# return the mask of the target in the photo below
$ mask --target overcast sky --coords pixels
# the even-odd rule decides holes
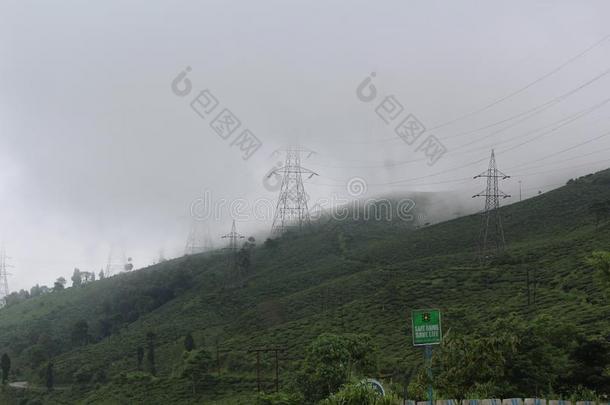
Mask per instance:
[[[69,278],[74,267],[90,271],[105,267],[111,245],[133,257],[137,268],[153,263],[162,248],[168,257],[182,256],[188,232],[192,203],[207,192],[212,201],[274,199],[278,194],[263,185],[263,176],[283,158],[272,153],[294,141],[317,152],[301,163],[320,174],[305,184],[313,200],[346,195],[346,183],[356,177],[368,183],[363,197],[393,192],[456,190],[467,198],[485,186],[471,177],[486,169],[490,149],[495,146],[499,168],[514,177],[502,184],[504,190],[518,197],[519,180],[527,196],[556,187],[569,178],[609,167],[610,129],[610,94],[610,30],[607,23],[610,7],[607,1],[276,1],[0,1],[0,234],[12,262],[11,291],[38,283],[51,285],[59,275]],[[411,146],[393,131],[399,122],[412,113],[427,130]],[[225,107],[242,123],[225,141],[209,124]],[[247,161],[233,141],[246,128],[263,143]],[[221,234],[230,231],[230,215],[225,210],[205,224],[218,247]],[[202,118],[191,107],[191,102],[205,89],[219,102],[217,108]],[[431,134],[448,150],[431,166],[419,146]],[[247,234],[268,229],[272,220],[239,218],[238,229]],[[172,90],[172,81],[188,67],[191,92],[181,96]],[[403,106],[400,115],[375,109],[391,96]],[[369,76],[373,80],[363,86],[365,97],[357,97],[358,86]]]

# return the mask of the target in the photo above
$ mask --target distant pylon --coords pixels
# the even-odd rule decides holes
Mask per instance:
[[[158,258],[157,263],[161,263],[167,261],[166,257],[165,259],[164,249],[162,248],[160,248],[158,254]]]
[[[9,273],[7,272],[7,268],[12,266],[7,264],[7,258],[4,246],[0,247],[0,308],[6,305],[6,297],[9,295],[8,278]]]
[[[268,177],[275,175],[281,175],[282,181],[271,231],[273,235],[277,236],[281,234],[290,226],[294,226],[301,230],[310,223],[310,218],[308,208],[308,197],[305,191],[302,178],[303,174],[308,174],[310,178],[319,174],[301,166],[301,152],[314,153],[310,150],[297,147],[290,147],[284,150],[286,157],[284,166],[276,169],[268,174]]]
[[[229,245],[224,249],[229,251],[228,259],[229,257],[229,265],[234,268],[236,264],[236,258],[237,252],[239,248],[238,239],[243,239],[246,237],[236,232],[236,227],[235,220],[233,220],[232,225],[231,232],[221,237],[223,239],[229,239]]]
[[[229,239],[229,245],[224,249],[226,249],[232,252],[236,252],[239,248],[238,244],[238,240],[246,237],[240,234],[236,231],[236,227],[235,220],[234,221],[233,219],[232,224],[231,232],[221,237],[223,239]]]
[[[213,249],[212,242],[209,233],[209,228],[204,233],[204,226],[201,221],[193,220],[185,248],[185,255],[191,255],[205,252]]]
[[[487,185],[486,190],[472,197],[485,197],[485,208],[482,214],[482,219],[479,238],[478,253],[479,260],[483,262],[492,252],[497,255],[505,249],[505,240],[501,217],[499,210],[500,206],[500,198],[504,199],[511,196],[499,190],[499,179],[511,178],[497,169],[494,150],[492,148],[491,155],[488,169],[474,178],[487,178]]]
[[[104,274],[106,278],[110,277],[123,271],[129,271],[134,266],[130,263],[132,258],[127,259],[124,250],[119,254],[116,253],[115,249],[111,248],[110,250],[106,267]],[[128,267],[131,266],[131,268]]]

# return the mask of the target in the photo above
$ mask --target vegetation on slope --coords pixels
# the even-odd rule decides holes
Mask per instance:
[[[223,254],[205,254],[180,258],[133,272],[28,299],[0,310],[0,350],[12,359],[11,378],[44,387],[51,362],[56,390],[52,393],[8,390],[6,398],[27,397],[53,403],[189,403],[207,401],[252,403],[257,388],[256,355],[247,351],[252,348],[282,347],[279,363],[280,383],[286,394],[308,395],[299,376],[315,361],[306,355],[321,334],[368,336],[369,350],[375,357],[374,366],[348,376],[324,395],[335,391],[354,377],[378,377],[400,395],[408,387],[410,396],[425,396],[422,352],[410,346],[410,310],[422,307],[439,307],[443,312],[447,343],[437,351],[435,388],[440,395],[465,396],[477,393],[512,396],[552,394],[563,395],[586,389],[608,394],[610,390],[603,357],[608,351],[610,307],[593,265],[588,260],[592,253],[609,249],[610,227],[599,213],[599,205],[610,198],[610,170],[567,182],[566,186],[531,199],[502,208],[508,249],[505,255],[482,267],[473,258],[480,217],[473,215],[418,229],[400,222],[319,220],[310,232],[301,235],[290,232],[276,240],[249,247],[248,259],[232,270]],[[477,352],[483,344],[498,352],[488,361],[497,367],[492,375],[470,374],[459,376],[465,384],[448,384],[454,364],[464,364],[464,357],[451,359],[452,347],[459,347],[464,353]],[[261,354],[260,371],[264,391],[274,391],[275,360],[272,353]],[[518,385],[525,377],[520,370],[542,376],[538,386]],[[587,346],[600,356],[600,364],[583,360]],[[191,333],[196,349],[185,353],[184,338]],[[526,361],[533,352],[540,357]]]

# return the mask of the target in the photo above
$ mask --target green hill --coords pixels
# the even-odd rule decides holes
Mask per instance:
[[[610,170],[568,182],[564,187],[502,208],[508,250],[506,255],[487,265],[479,266],[473,257],[480,220],[476,214],[416,229],[411,223],[364,221],[319,221],[305,234],[289,233],[273,241],[256,243],[247,273],[231,274],[227,255],[213,253],[179,258],[137,271],[24,300],[0,310],[0,352],[8,352],[13,362],[11,380],[31,382],[31,390],[6,389],[3,400],[26,403],[27,399],[53,403],[237,403],[241,397],[247,404],[256,391],[256,355],[247,351],[251,348],[284,347],[280,360],[281,385],[288,383],[309,344],[322,333],[347,333],[368,334],[379,349],[379,377],[388,383],[402,383],[412,370],[422,364],[422,351],[411,346],[410,311],[420,307],[437,307],[443,311],[444,329],[464,333],[484,333],[494,320],[516,313],[528,320],[545,313],[557,321],[573,322],[581,333],[591,336],[610,336],[610,304],[585,259],[592,251],[609,249],[610,227],[602,222],[598,228],[589,208],[594,202],[610,200]],[[205,347],[211,355],[212,368],[201,389],[193,393],[191,381],[180,377],[184,349],[183,340],[191,332],[198,347]],[[138,372],[137,348],[147,349],[148,333],[154,334],[157,377]],[[273,390],[274,358],[270,353],[260,357],[264,389]],[[44,386],[45,369],[52,360],[56,392],[47,395],[36,388]],[[82,329],[82,320],[87,322],[84,342]],[[530,280],[529,306],[526,279]]]

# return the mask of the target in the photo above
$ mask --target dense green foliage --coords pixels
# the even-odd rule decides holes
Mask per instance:
[[[315,403],[338,391],[344,384],[348,383],[355,373],[361,376],[377,372],[376,354],[370,337],[350,335],[340,336],[328,334],[323,334],[314,340],[308,349],[303,365],[297,374],[298,388],[306,403]]]
[[[8,380],[11,366],[11,361],[9,356],[5,353],[1,356],[0,363],[0,368],[2,373],[1,376],[2,380],[2,384],[6,384]]]
[[[548,392],[548,388],[552,387],[561,392],[570,392],[573,387],[584,386],[601,393],[610,392],[610,375],[604,375],[604,365],[610,365],[610,344],[598,338],[592,339],[574,330],[574,325],[556,321],[547,315],[543,315],[528,321],[513,316],[494,321],[483,331],[467,335],[452,333],[447,336],[434,359],[434,383],[440,397],[461,399],[480,397],[489,398],[526,397],[533,394],[539,396]]]
[[[382,397],[375,391],[371,387],[361,383],[355,383],[346,385],[326,399],[321,402],[322,405],[394,405],[398,403],[398,399],[392,395]]]
[[[442,309],[447,340],[435,353],[435,392],[456,397],[487,393],[508,396],[547,394],[570,396],[573,392],[607,394],[607,349],[610,313],[607,294],[592,252],[609,250],[610,227],[593,203],[610,200],[610,171],[573,180],[560,189],[502,208],[509,251],[488,265],[479,267],[473,256],[480,218],[475,214],[417,229],[410,222],[362,220],[340,221],[321,220],[306,234],[289,233],[256,247],[253,240],[241,250],[236,274],[223,252],[174,259],[140,270],[65,288],[65,278],[36,296],[23,297],[0,311],[0,352],[7,352],[12,361],[11,379],[29,382],[40,390],[3,392],[0,400],[31,398],[50,403],[206,403],[251,404],[255,401],[291,401],[298,392],[319,398],[334,391],[336,398],[351,397],[356,388],[343,386],[352,377],[377,377],[401,396],[408,384],[412,399],[424,399],[423,352],[410,344],[409,310],[433,306]],[[279,360],[281,393],[273,396],[257,395],[256,358],[248,348],[285,347]],[[262,390],[274,391],[275,364],[273,354],[263,354],[260,368]],[[329,377],[321,395],[292,383],[305,373],[304,385]],[[185,339],[189,333],[199,345],[185,355]],[[472,356],[490,366],[457,368],[455,364],[470,364]],[[355,335],[370,336],[363,346],[349,344]],[[426,204],[436,203],[420,196],[416,204],[425,214]],[[55,389],[46,394],[49,373]],[[330,361],[327,369],[320,358]]]

